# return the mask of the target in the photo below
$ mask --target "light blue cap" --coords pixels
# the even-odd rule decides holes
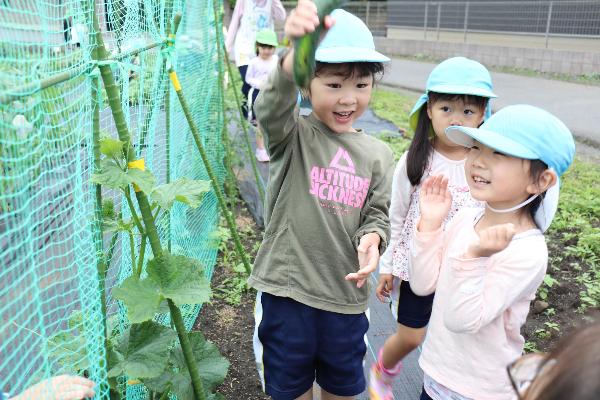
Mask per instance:
[[[335,24],[328,31],[318,47],[315,54],[316,61],[328,63],[365,62],[388,62],[391,60],[384,55],[376,51],[372,34],[368,28],[362,20],[347,11],[340,9],[336,9],[329,15],[335,20]]]
[[[466,147],[471,147],[475,140],[502,153],[520,158],[533,160],[540,159],[556,172],[558,176],[562,175],[573,161],[575,146],[572,134],[562,121],[547,111],[530,105],[513,105],[503,108],[482,124],[480,128],[471,128],[459,126],[451,126],[446,129],[446,134],[451,141]]]
[[[511,105],[500,110],[486,121],[478,128],[471,128],[459,126],[449,126],[445,132],[447,137],[454,142],[465,147],[472,147],[475,141],[502,153],[515,157],[532,160],[541,160],[560,177],[566,171],[573,161],[575,150],[575,145],[573,137],[567,126],[555,116],[545,110],[529,105]],[[535,220],[539,228],[545,231],[551,223],[557,208],[558,202],[559,182],[548,190],[535,216]]]
[[[433,69],[428,78],[426,86],[426,92],[418,99],[409,116],[409,123],[413,132],[416,130],[419,114],[423,106],[428,100],[428,92],[433,92],[449,94],[458,94],[471,95],[489,98],[494,98],[498,96],[493,92],[493,86],[491,76],[487,68],[477,61],[462,57],[453,57],[442,62]],[[484,116],[485,120],[491,116],[491,108],[489,102]]]

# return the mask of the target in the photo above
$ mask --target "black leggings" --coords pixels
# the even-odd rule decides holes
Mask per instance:
[[[246,83],[245,78],[248,66],[249,65],[243,65],[238,67],[239,72],[242,80],[242,86],[241,91],[243,95],[242,104],[242,110],[244,118],[247,119],[248,117],[247,101],[248,95],[250,89],[250,85]]]
[[[422,392],[420,398],[420,400],[433,400],[426,392],[424,388],[423,387]]]

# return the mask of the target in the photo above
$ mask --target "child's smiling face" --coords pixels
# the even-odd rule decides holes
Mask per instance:
[[[352,125],[362,114],[368,106],[370,100],[373,87],[373,76],[371,75],[360,77],[356,74],[348,77],[328,71],[315,76],[310,83],[310,98],[314,113],[316,118],[325,124],[335,133],[356,132]]]
[[[485,201],[493,207],[499,209],[508,209],[522,202],[534,194],[538,192],[537,187],[530,174],[530,161],[503,154],[476,141],[474,145],[469,151],[465,165],[465,170],[472,197],[478,200]]]

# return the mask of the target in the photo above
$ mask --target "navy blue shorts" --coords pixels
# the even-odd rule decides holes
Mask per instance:
[[[424,328],[428,323],[431,316],[434,297],[434,293],[426,296],[417,296],[412,290],[408,281],[401,281],[397,315],[397,322],[405,326],[412,328]]]
[[[265,392],[276,400],[293,400],[309,390],[315,380],[323,390],[338,396],[356,396],[365,390],[366,383],[363,371],[363,363],[366,352],[365,336],[369,324],[365,313],[357,314],[344,314],[320,310],[298,302],[290,298],[274,296],[264,292],[258,294],[255,310],[256,324],[254,338],[254,349],[258,369],[262,379]]]

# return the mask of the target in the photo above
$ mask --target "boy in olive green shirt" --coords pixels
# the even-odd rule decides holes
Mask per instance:
[[[375,269],[389,237],[388,211],[394,162],[392,153],[385,143],[352,128],[353,123],[368,107],[375,76],[383,71],[383,63],[390,60],[375,50],[371,33],[361,20],[344,10],[336,10],[324,22],[329,29],[316,53],[317,67],[309,89],[313,112],[307,117],[299,117],[296,102],[297,89],[291,78],[293,67],[293,50],[286,54],[258,97],[255,108],[257,118],[264,132],[271,161],[265,209],[265,236],[257,255],[249,283],[258,290],[254,347],[265,391],[275,399],[312,399],[312,386],[315,379],[322,389],[324,400],[337,396],[352,397],[364,391],[365,385],[362,363],[366,350],[364,339],[368,324],[365,314],[369,293],[368,277]],[[286,36],[295,39],[312,30],[319,24],[314,4],[308,0],[301,0],[286,22]]]

